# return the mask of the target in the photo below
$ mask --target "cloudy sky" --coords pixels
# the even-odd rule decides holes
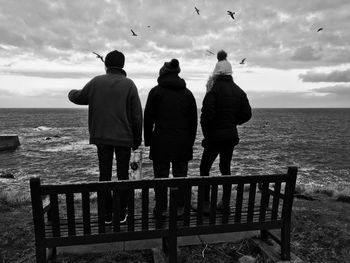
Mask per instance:
[[[181,66],[180,76],[186,80],[188,88],[194,93],[199,108],[205,91],[205,84],[216,63],[216,56],[210,55],[206,49],[215,53],[221,49],[228,51],[228,60],[232,63],[234,81],[245,90],[253,107],[350,107],[350,0],[288,0],[241,0],[231,1],[179,0],[175,1],[155,0],[129,0],[125,1],[107,0],[30,0],[0,0],[0,107],[75,107],[66,99],[69,89],[81,89],[93,76],[105,73],[103,63],[93,55],[93,51],[105,56],[110,51],[116,49],[122,51],[126,57],[125,70],[137,85],[142,102],[146,100],[149,90],[155,85],[160,67],[172,58],[178,58]],[[228,16],[227,10],[235,11],[235,20]],[[247,58],[244,65],[238,64],[243,58]],[[134,30],[138,36],[132,36],[130,29]],[[196,14],[195,7],[199,9],[200,15]]]

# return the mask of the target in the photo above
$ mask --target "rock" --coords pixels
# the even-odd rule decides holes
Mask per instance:
[[[294,194],[294,196],[295,198],[307,200],[312,201],[319,200],[311,196],[302,194]]]
[[[256,263],[257,259],[249,255],[245,255],[245,256],[240,257],[238,261],[240,263]]]
[[[60,138],[60,136],[59,135],[55,135],[52,137],[56,138]]]
[[[46,137],[45,140],[51,140],[51,137]]]
[[[350,196],[340,196],[335,200],[338,201],[348,203],[350,203]]]
[[[20,144],[19,140],[18,135],[8,134],[4,135],[0,135],[0,151],[2,151],[15,150]]]
[[[9,179],[14,179],[15,178],[13,174],[9,173],[1,173],[0,176],[0,178]]]

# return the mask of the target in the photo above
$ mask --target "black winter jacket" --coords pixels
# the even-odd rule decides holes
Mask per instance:
[[[144,117],[144,134],[145,146],[150,146],[150,159],[160,162],[165,161],[176,162],[192,160],[193,155],[193,145],[195,140],[197,127],[197,108],[195,99],[191,91],[186,88],[186,82],[173,72],[159,77],[157,86],[150,90],[146,103]]]
[[[236,84],[234,82],[231,75],[219,75],[216,80],[211,91],[205,95],[201,112],[201,125],[204,138],[203,145],[204,147],[209,144],[216,144],[220,143],[237,145],[239,141],[239,138],[236,126],[245,123],[251,118],[252,114],[250,105],[245,92]]]

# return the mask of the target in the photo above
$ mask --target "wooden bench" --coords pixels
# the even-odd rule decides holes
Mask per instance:
[[[196,177],[108,182],[50,185],[42,185],[39,178],[30,179],[31,198],[35,233],[36,257],[38,262],[46,262],[48,251],[55,255],[56,247],[122,241],[162,238],[163,248],[169,257],[169,262],[177,262],[177,237],[207,234],[260,230],[261,238],[266,239],[269,235],[281,245],[281,260],[290,260],[290,238],[292,205],[297,173],[297,167],[289,167],[286,174],[239,176]],[[154,216],[152,212],[154,201],[154,187],[170,188],[169,213],[165,218],[158,214]],[[104,199],[100,198],[105,191],[111,191],[113,195],[113,207],[114,217],[111,225],[106,225],[104,215]],[[128,200],[128,219],[126,224],[119,224],[120,212],[119,208],[120,196],[120,191],[130,189],[130,196]],[[211,186],[211,207],[209,215],[203,215],[204,186]],[[182,217],[177,217],[178,195],[179,186],[185,191],[185,200],[184,213]],[[217,202],[222,199],[224,207],[228,208],[219,213],[216,208]],[[273,229],[279,229],[278,236],[269,232]],[[140,198],[135,198],[137,190],[141,193]]]

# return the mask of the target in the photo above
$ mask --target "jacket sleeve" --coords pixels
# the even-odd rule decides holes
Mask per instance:
[[[88,105],[89,103],[89,91],[93,85],[93,79],[92,79],[80,90],[71,90],[68,95],[69,100],[74,103],[80,105]]]
[[[134,147],[137,148],[141,145],[142,137],[142,108],[139,96],[138,91],[134,83],[133,84],[131,96],[131,118],[133,135]]]
[[[150,146],[152,142],[152,135],[154,127],[156,115],[156,111],[154,103],[154,92],[155,92],[154,88],[149,92],[145,108],[144,117],[144,136],[145,146]]]
[[[249,103],[249,101],[246,95],[246,93],[243,99],[242,98],[242,103],[240,108],[240,112],[237,119],[237,125],[242,125],[242,124],[247,122],[251,119],[252,115],[251,107]]]
[[[210,128],[212,125],[215,118],[216,112],[216,106],[215,108],[216,103],[216,99],[215,95],[213,91],[207,92],[204,98],[202,107],[201,112],[201,121],[200,119],[203,135],[205,139],[208,136]]]

